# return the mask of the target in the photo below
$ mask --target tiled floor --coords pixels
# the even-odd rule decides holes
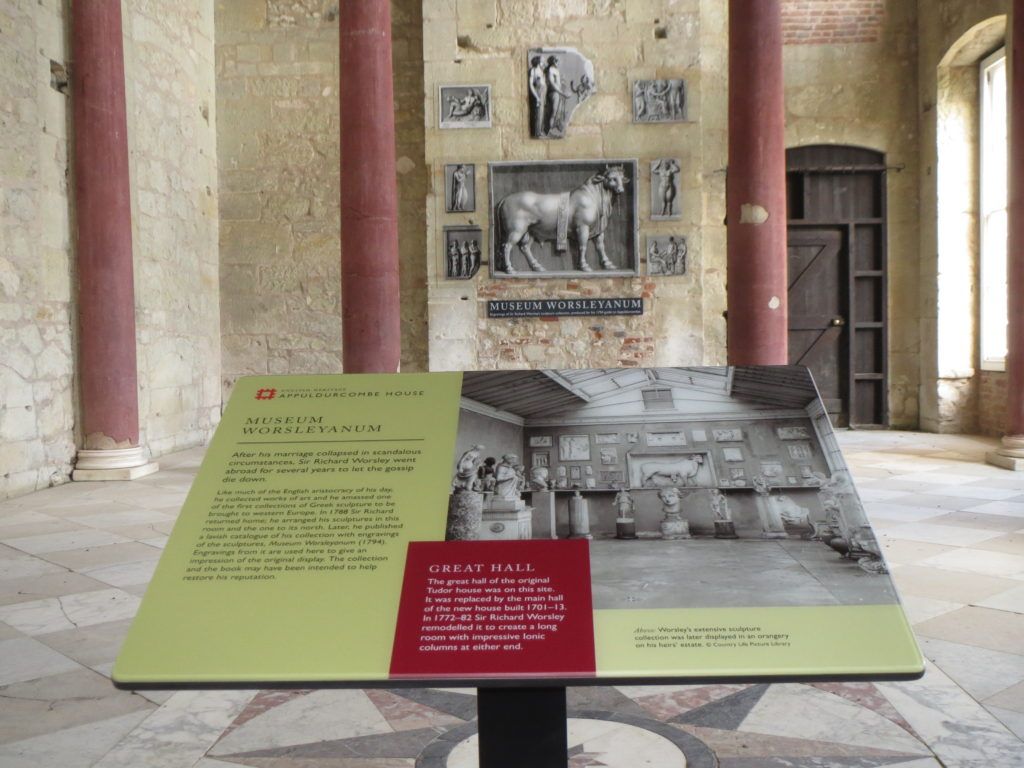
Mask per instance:
[[[986,466],[981,459],[992,443],[978,438],[852,431],[840,438],[930,665],[925,679],[911,683],[784,685],[631,686],[570,689],[571,765],[728,768],[866,766],[1006,768],[1024,763],[1024,476]],[[149,692],[136,694],[114,690],[108,679],[110,668],[202,455],[195,450],[162,459],[162,472],[134,483],[67,485],[0,504],[0,768],[212,768],[242,765],[266,768],[437,768],[475,765],[475,701],[472,690]]]

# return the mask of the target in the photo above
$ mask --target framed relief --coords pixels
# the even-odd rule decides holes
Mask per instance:
[[[761,474],[767,478],[777,478],[783,476],[783,470],[781,462],[773,461],[761,461]]]
[[[651,161],[650,167],[651,177],[650,191],[651,195],[651,219],[656,221],[661,220],[677,220],[681,218],[681,213],[679,197],[679,176],[681,168],[681,160],[674,158],[664,158]]]
[[[444,250],[445,274],[448,279],[459,280],[468,280],[475,276],[482,262],[483,254],[481,247],[483,241],[481,228],[473,226],[445,226],[443,230],[444,238]]]
[[[444,129],[491,128],[491,85],[440,85],[439,90],[438,106],[439,118],[439,128]]]
[[[684,275],[686,271],[687,245],[686,238],[680,235],[648,235],[646,239],[646,246],[647,274],[653,276],[673,276]]]
[[[744,440],[743,429],[719,429],[713,430],[714,439],[718,442],[739,442]]]
[[[723,457],[726,462],[743,462],[745,459],[742,449],[738,448],[723,448]]]
[[[631,277],[638,274],[637,160],[600,160],[489,163],[489,210],[492,238],[491,276],[495,278],[585,278]]]
[[[559,458],[561,462],[572,461],[590,461],[591,456],[590,449],[590,439],[588,435],[563,435],[559,437]]]
[[[549,452],[534,452],[532,455],[532,467],[550,467],[550,456]]]
[[[460,163],[445,165],[445,207],[446,213],[459,213],[472,212],[476,211],[475,186],[475,164]]]
[[[600,450],[600,459],[602,465],[614,465],[618,463],[618,453],[616,448],[604,448]]]
[[[685,80],[679,78],[674,79],[638,80],[633,82],[632,94],[633,100],[633,123],[651,123],[684,122],[687,118],[687,96]]]
[[[734,481],[745,480],[745,469],[741,467],[733,467],[729,469],[730,478]]]
[[[806,443],[792,443],[787,446],[791,458],[795,460],[806,460],[812,458],[812,453],[811,446]]]
[[[672,431],[668,432],[647,432],[647,445],[651,447],[686,446],[687,445],[684,433],[681,431]]]
[[[552,447],[552,436],[548,435],[540,435],[538,436],[531,436],[529,439],[529,447]]]
[[[780,427],[776,428],[776,433],[780,440],[806,440],[811,438],[807,428],[799,426],[792,426],[790,427]]]
[[[627,443],[634,444],[639,443],[639,432],[626,432],[625,435]]]
[[[707,434],[706,430],[702,429],[696,429],[692,431],[692,438],[694,442],[707,442]]]
[[[623,482],[623,470],[602,470],[599,475],[600,482],[606,484],[618,484]]]
[[[620,439],[618,433],[606,433],[604,434],[597,434],[595,437],[595,444],[610,444],[619,443]]]
[[[570,480],[575,481],[581,480],[582,474],[581,469],[579,465],[574,465],[569,468],[569,476]]]
[[[593,63],[574,48],[536,48],[528,50],[527,61],[527,94],[529,102],[530,134],[533,139],[559,139],[564,137],[574,111],[597,90]]]

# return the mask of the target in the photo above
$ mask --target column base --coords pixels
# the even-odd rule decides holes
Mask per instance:
[[[1014,471],[1024,471],[1024,436],[1004,436],[1002,440],[1002,445],[998,450],[986,453],[986,462],[995,466]]]
[[[149,461],[144,448],[139,446],[125,449],[95,450],[83,449],[79,450],[74,471],[72,473],[72,480],[85,482],[102,481],[130,481],[152,474],[160,469],[158,463]]]

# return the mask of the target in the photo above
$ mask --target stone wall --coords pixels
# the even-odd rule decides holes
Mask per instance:
[[[51,60],[62,67],[68,58],[61,0],[14,0],[0,5],[0,72],[0,222],[0,499],[67,480],[74,454],[74,418],[71,267],[67,169],[68,97],[51,86]]]
[[[338,0],[220,0],[216,3],[218,148],[221,187],[220,232],[224,392],[242,375],[338,372],[341,368],[338,47]],[[400,247],[402,290],[403,370],[425,369],[425,267],[423,263],[425,175],[422,160],[422,25],[418,2],[393,4],[393,26],[400,211]]]
[[[920,310],[917,299],[919,283],[918,200],[919,170],[918,162],[916,8],[900,0],[889,0],[887,13],[871,12],[879,17],[877,40],[872,42],[786,45],[785,52],[787,147],[821,144],[846,144],[883,152],[891,169],[887,175],[888,193],[889,369],[889,409],[893,427],[915,427],[918,420],[918,369]],[[786,6],[790,16],[798,8],[827,5],[837,14],[854,3],[795,3]],[[823,8],[815,7],[816,18],[837,18],[823,15]],[[858,5],[877,5],[865,0]]]
[[[711,0],[446,0],[425,4],[423,23],[426,143],[431,185],[427,200],[427,268],[430,297],[430,367],[434,369],[599,367],[720,363],[725,357],[724,290],[724,169],[726,162],[726,50],[725,3]],[[673,277],[647,277],[623,278],[489,279],[487,265],[469,282],[444,278],[443,226],[478,223],[489,241],[487,178],[488,161],[637,158],[639,211],[640,252],[648,234],[683,234],[688,240],[687,274]],[[573,46],[594,63],[598,91],[574,112],[564,140],[531,140],[528,127],[527,49],[538,46]],[[644,297],[645,315],[637,317],[487,320],[487,299],[596,297]],[[688,122],[656,125],[632,124],[631,84],[636,79],[684,77],[688,90]],[[439,130],[438,86],[461,83],[491,84],[494,126],[488,129]],[[681,157],[680,192],[682,221],[655,222],[650,219],[649,161],[665,157]],[[476,164],[477,212],[470,214],[445,214],[444,165],[459,162]]]
[[[219,419],[221,398],[219,379],[220,368],[216,129],[214,94],[213,7],[207,0],[128,0],[124,5],[125,62],[132,187],[133,230],[141,440],[155,456],[206,442]]]
[[[1005,434],[1007,425],[1006,416],[1008,401],[1007,376],[1005,372],[981,370],[978,375],[978,391],[979,395],[978,414],[978,427],[981,434],[996,437],[1000,437]]]

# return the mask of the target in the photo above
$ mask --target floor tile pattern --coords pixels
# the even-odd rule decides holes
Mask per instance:
[[[570,767],[733,768],[1024,768],[1024,477],[983,464],[992,440],[895,432],[842,432],[839,437],[929,665],[923,680],[906,683],[582,687],[568,690]],[[109,671],[203,454],[200,449],[161,458],[162,471],[133,483],[71,484],[0,503],[0,768],[238,768],[470,768],[476,765],[476,691],[459,689],[406,689],[307,691],[118,691],[109,684]]]

